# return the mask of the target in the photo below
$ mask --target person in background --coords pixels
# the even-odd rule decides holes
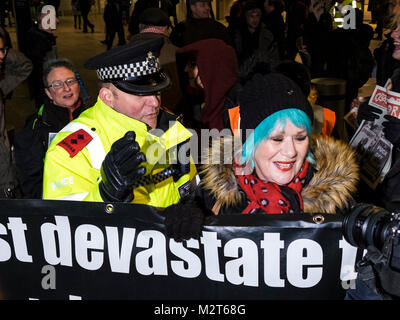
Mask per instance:
[[[119,0],[107,0],[107,3],[105,7],[103,16],[106,26],[106,40],[107,50],[110,50],[112,47],[116,33],[118,33],[118,45],[123,45],[126,43],[125,39],[125,35],[123,26],[121,5]]]
[[[183,122],[187,127],[195,130],[200,133],[200,129],[215,129],[220,130],[224,129],[223,113],[226,98],[228,93],[235,84],[237,80],[238,64],[236,55],[234,49],[223,41],[219,39],[206,39],[192,43],[177,50],[177,56],[185,59],[186,63],[185,71],[188,75],[189,81],[182,101],[178,110],[183,116]]]
[[[336,113],[331,109],[317,105],[318,93],[317,87],[311,83],[311,76],[307,67],[300,63],[291,60],[287,60],[281,62],[276,69],[276,71],[284,75],[294,81],[301,89],[304,95],[305,95],[313,110],[312,133],[315,134],[320,134],[324,136],[331,136],[334,131],[336,120]]]
[[[86,61],[85,67],[96,71],[100,81],[100,88],[96,104],[84,112],[60,131],[53,140],[46,154],[44,165],[43,192],[43,199],[107,202],[123,202],[144,204],[159,208],[164,208],[176,203],[190,193],[191,185],[195,182],[196,168],[189,158],[181,159],[176,156],[191,136],[190,132],[171,116],[169,120],[163,123],[159,121],[162,116],[166,116],[160,106],[160,93],[169,87],[170,79],[161,71],[158,57],[164,41],[160,38],[150,41],[135,41],[105,52]]]
[[[73,13],[74,19],[74,29],[81,29],[81,14],[78,0],[71,0],[71,5]]]
[[[233,34],[238,27],[239,27],[241,19],[241,15],[247,0],[237,0],[235,1],[234,1],[230,9],[229,16],[226,17],[228,24],[227,28],[231,38],[233,37]]]
[[[133,11],[129,21],[128,31],[129,31],[130,36],[134,35],[138,33],[139,33],[139,18],[141,14],[145,9],[159,6],[159,0],[137,0],[135,3]]]
[[[312,0],[309,10],[309,14],[305,22],[303,36],[303,43],[307,52],[310,56],[310,61],[309,65],[311,77],[314,78],[324,77],[324,70],[326,62],[326,57],[328,53],[332,28],[332,19],[329,13],[325,9],[323,0]]]
[[[362,6],[361,1],[355,0],[335,0],[337,1],[332,1],[331,6],[329,12],[332,17],[333,21],[333,29],[343,28],[344,24],[344,19],[347,14],[347,10],[343,10],[344,7],[349,6],[353,9],[357,9],[362,10]]]
[[[7,46],[7,36],[1,28],[0,30],[0,198],[13,198],[18,197],[20,192],[15,170],[15,165],[7,130],[5,122],[5,96],[13,90],[23,81],[28,77],[32,70],[32,64],[30,60],[21,53]]]
[[[90,0],[79,0],[79,6],[80,8],[83,21],[83,33],[87,33],[88,31],[88,27],[90,28],[92,33],[94,32],[94,26],[90,21],[88,17],[88,16],[90,12],[92,4],[93,6],[94,1]]]
[[[345,109],[345,115],[350,111],[352,102],[358,96],[358,91],[371,77],[375,62],[374,58],[369,47],[373,36],[373,28],[369,25],[363,22],[363,14],[361,10],[355,8],[355,16],[356,18],[355,29],[336,28],[330,33],[330,37],[325,51],[326,53],[325,69],[324,73],[325,77],[338,78],[346,80]]]
[[[357,183],[359,174],[354,151],[342,141],[320,136],[311,137],[313,115],[313,111],[302,91],[292,80],[279,73],[270,73],[264,75],[256,74],[246,83],[239,95],[240,107],[240,135],[235,137],[223,137],[209,148],[209,159],[221,159],[219,163],[214,161],[209,161],[202,166],[200,172],[201,180],[191,203],[178,204],[167,209],[165,225],[168,235],[176,239],[182,239],[183,223],[187,224],[188,208],[199,208],[203,215],[266,214],[287,214],[309,212],[332,214],[346,214],[354,203],[354,197],[357,191]],[[186,239],[199,236],[202,218],[197,217],[185,235]]]
[[[71,121],[76,118],[87,108],[80,97],[80,86],[76,77],[75,68],[68,60],[62,59],[49,60],[44,66],[43,76],[46,98],[43,104],[38,111],[27,119],[24,127],[20,133],[15,136],[15,158],[17,170],[17,174],[21,187],[23,197],[33,199],[41,199],[43,186],[43,171],[45,154],[52,139],[61,129]]]
[[[43,103],[45,98],[45,93],[42,79],[43,77],[43,64],[47,61],[58,57],[56,42],[56,37],[53,33],[54,30],[42,23],[43,20],[46,15],[41,12],[44,5],[39,5],[37,12],[37,18],[36,23],[28,32],[26,46],[26,54],[33,64],[33,70],[29,78],[31,96],[34,100],[36,109],[39,109]]]
[[[59,15],[59,11],[58,13],[59,9],[60,3],[61,0],[44,0],[44,3],[47,5],[52,5],[54,8],[56,13],[56,17],[60,16]]]
[[[178,23],[173,29],[170,35],[171,42],[178,47],[182,47],[184,46],[200,40],[212,38],[220,39],[226,42],[227,44],[231,44],[231,40],[227,28],[221,23],[210,17],[211,3],[212,0],[187,0],[189,13],[185,21]]]
[[[368,9],[371,13],[372,23],[376,23],[376,28],[374,31],[377,35],[375,39],[378,40],[382,40],[383,32],[383,27],[385,16],[385,8],[387,4],[387,0],[370,0],[368,4]]]
[[[234,33],[232,41],[233,41],[233,45],[237,54],[240,67],[241,66],[246,65],[255,60],[262,61],[269,64],[272,69],[276,67],[280,61],[278,47],[273,35],[265,26],[261,21],[262,11],[258,2],[253,0],[251,1],[247,1],[242,13],[241,19],[241,23]]]
[[[121,0],[120,2],[122,14],[122,23],[123,25],[127,25],[129,21],[130,17],[130,7],[132,3],[132,0]]]
[[[171,17],[172,17],[174,22],[174,26],[176,26],[178,23],[176,8],[176,5],[179,4],[179,0],[160,0],[160,9],[161,9],[167,14],[168,18]]]
[[[282,0],[265,0],[263,5],[264,13],[262,20],[268,30],[271,31],[277,44],[280,60],[284,59],[286,55],[285,46],[286,42],[285,37],[285,24],[283,20],[282,13],[284,10],[284,5]]]
[[[0,3],[0,27],[4,28],[5,26],[5,20],[7,8],[7,0],[5,0]]]

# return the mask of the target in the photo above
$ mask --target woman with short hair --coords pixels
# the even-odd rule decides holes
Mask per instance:
[[[17,172],[24,198],[41,199],[42,197],[43,171],[45,154],[52,138],[59,131],[72,120],[76,118],[87,108],[80,97],[80,85],[77,72],[71,62],[65,59],[53,59],[44,64],[43,71],[43,80],[46,96],[44,102],[36,114],[29,116],[22,131],[16,136],[15,143],[15,156],[17,168]]]

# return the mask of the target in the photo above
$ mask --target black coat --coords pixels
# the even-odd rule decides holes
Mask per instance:
[[[381,86],[385,85],[387,80],[392,76],[394,70],[399,66],[399,62],[395,59],[392,56],[394,49],[394,45],[393,40],[390,36],[389,38],[382,42],[382,44],[374,50],[374,57],[376,61],[376,67],[377,65],[376,74],[377,84]]]
[[[271,31],[277,44],[279,52],[280,59],[283,60],[285,57],[285,24],[283,20],[282,14],[277,10],[275,9],[270,13],[265,15],[263,22],[267,28],[267,29]]]
[[[329,44],[326,51],[327,55],[326,59],[327,68],[325,76],[328,77],[346,79],[346,113],[349,110],[351,102],[357,97],[358,91],[368,80],[371,76],[375,62],[374,58],[369,48],[369,42],[372,38],[373,33],[372,28],[366,24],[358,25],[356,30],[336,29],[330,33]]]
[[[20,183],[24,198],[38,199],[42,199],[43,171],[45,154],[48,148],[49,136],[50,133],[56,133],[70,122],[68,110],[64,108],[53,105],[47,98],[44,104],[37,113],[30,116],[26,121],[25,126],[20,133],[16,135],[14,147],[15,149],[15,157],[17,169],[17,175]],[[73,112],[73,119],[77,118],[87,107],[82,103],[81,106]]]
[[[190,18],[185,21],[180,22],[177,26],[175,26],[170,35],[170,39],[172,43],[178,47],[182,47],[189,44],[193,43],[197,41],[211,38],[220,39],[229,45],[231,45],[231,41],[230,36],[226,27],[221,23],[217,21],[210,18],[204,19],[198,19]]]
[[[158,7],[158,0],[137,0],[134,6],[130,20],[128,28],[129,33],[132,35],[139,33],[139,18],[142,12],[147,9],[153,7]]]
[[[26,38],[26,56],[31,60],[33,65],[33,69],[29,79],[30,88],[32,97],[34,97],[36,101],[36,106],[38,109],[43,102],[45,98],[44,88],[43,81],[43,66],[44,62],[50,58],[55,58],[55,53],[53,49],[56,45],[56,37],[52,34],[48,32],[41,30],[36,26],[33,26],[28,32]]]

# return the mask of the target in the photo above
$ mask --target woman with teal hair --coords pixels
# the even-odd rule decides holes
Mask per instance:
[[[346,143],[327,136],[312,136],[313,110],[299,87],[290,79],[279,73],[271,73],[266,75],[256,74],[244,85],[239,95],[240,106],[237,129],[232,137],[223,137],[209,148],[209,159],[202,165],[200,173],[201,179],[200,184],[196,191],[195,203],[190,203],[191,208],[183,208],[183,212],[190,212],[197,217],[197,222],[201,221],[200,210],[190,209],[194,207],[201,208],[202,215],[213,214],[245,214],[262,213],[266,214],[317,213],[333,213],[344,212],[352,205],[358,179],[358,168],[354,152]],[[166,225],[172,236],[181,229],[177,226],[182,218],[182,204],[168,210],[178,214],[167,216]]]
[[[221,163],[204,164],[201,174],[200,189],[202,196],[197,198],[204,200],[211,212],[215,214],[254,213],[279,214],[308,212],[335,213],[345,210],[353,200],[358,178],[358,168],[353,151],[344,142],[328,137],[312,136],[313,110],[299,87],[290,79],[279,73],[273,73],[265,75],[256,74],[244,86],[240,94],[240,139],[236,139],[243,147],[234,147],[231,164]],[[209,157],[228,159],[225,148],[211,147]]]
[[[207,163],[203,165],[200,184],[193,199],[167,208],[165,223],[167,235],[178,241],[198,237],[202,228],[205,215],[248,214],[286,214],[317,213],[349,215],[364,209],[366,204],[357,204],[353,197],[357,191],[358,167],[354,151],[345,143],[328,136],[311,136],[313,114],[312,109],[299,87],[291,80],[281,74],[272,74],[263,75],[256,74],[244,86],[239,96],[239,118],[233,113],[229,113],[233,136],[223,138],[211,146]],[[345,299],[382,299],[374,288],[369,288],[372,282],[364,283],[361,277],[356,281],[356,290],[349,290]],[[372,263],[368,261],[365,274],[370,274]]]

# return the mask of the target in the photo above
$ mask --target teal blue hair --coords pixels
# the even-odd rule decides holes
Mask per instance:
[[[241,165],[247,163],[253,171],[254,167],[253,158],[255,151],[260,143],[264,140],[268,139],[273,129],[277,126],[283,130],[285,127],[287,120],[290,120],[295,126],[306,130],[308,136],[310,136],[312,129],[311,121],[304,111],[299,109],[292,108],[288,109],[284,109],[274,113],[266,118],[257,126],[246,140],[242,149]],[[315,162],[310,151],[307,153],[307,160],[312,163]],[[241,133],[245,135],[245,132]]]

